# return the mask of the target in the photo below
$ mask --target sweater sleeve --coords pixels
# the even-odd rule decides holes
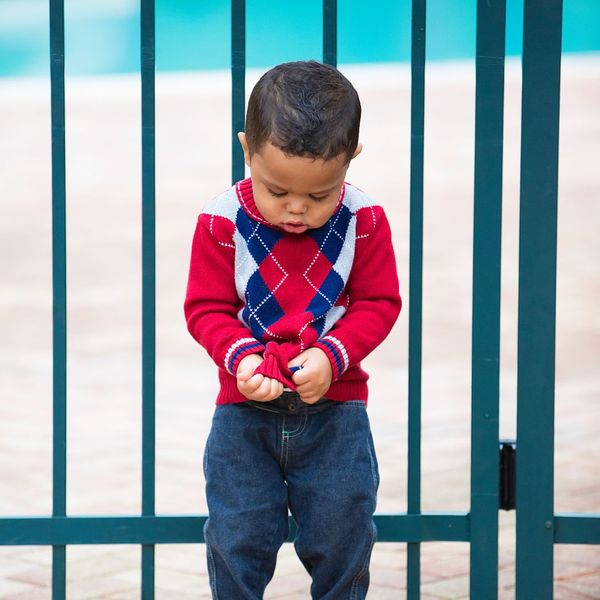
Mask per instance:
[[[184,305],[184,312],[189,332],[208,352],[217,365],[234,375],[242,358],[250,354],[264,352],[264,346],[238,318],[237,313],[242,304],[238,296],[235,285],[235,245],[233,240],[234,224],[226,218],[207,214],[200,214],[192,242],[191,257],[187,290]]]
[[[401,307],[401,301],[395,257],[391,239],[390,227],[382,207],[375,206],[361,209],[359,215],[362,219],[357,219],[357,231],[354,261],[346,289],[349,294],[349,305],[347,311],[327,334],[318,340],[314,345],[326,353],[332,366],[334,380],[338,379],[349,367],[358,363],[369,354],[387,337],[399,314]]]

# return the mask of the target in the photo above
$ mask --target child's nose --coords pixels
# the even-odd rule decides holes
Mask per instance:
[[[300,199],[290,199],[288,203],[287,209],[289,213],[294,214],[304,214],[306,211],[306,204]]]

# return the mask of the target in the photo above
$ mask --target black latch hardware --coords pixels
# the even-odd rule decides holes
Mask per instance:
[[[500,440],[500,470],[499,493],[499,508],[505,510],[514,510],[516,505],[515,503],[516,481],[516,440],[506,440]]]

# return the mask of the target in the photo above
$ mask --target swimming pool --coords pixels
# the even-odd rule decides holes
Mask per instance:
[[[65,0],[66,34],[66,73],[72,75],[85,75],[135,72],[139,70],[139,0]],[[156,0],[156,28],[157,70],[167,71],[229,68],[229,41],[230,0]],[[321,57],[321,0],[276,2],[267,0],[247,0],[247,60],[250,67],[265,67],[284,61]],[[338,42],[338,62],[343,63],[395,62],[410,60],[411,0],[380,0],[376,2],[353,0],[338,0],[339,25]],[[48,0],[0,0],[0,76],[47,76],[49,68],[48,46]],[[438,60],[475,57],[475,37],[476,0],[429,0],[427,10],[427,59]],[[600,3],[596,0],[564,0],[563,47],[564,52],[600,51]],[[506,48],[508,55],[520,55],[522,24],[523,0],[507,0],[507,25]]]

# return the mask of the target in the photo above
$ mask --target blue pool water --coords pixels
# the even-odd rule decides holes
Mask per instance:
[[[139,0],[65,0],[66,32],[66,70],[69,75],[137,72],[139,68]],[[229,50],[230,0],[156,0],[156,25],[157,69],[167,71],[229,68]],[[284,1],[247,0],[247,61],[249,67],[267,67],[282,61],[321,57],[321,0]],[[410,60],[411,0],[381,0],[374,2],[359,0],[338,0],[339,24],[338,43],[339,63],[364,63]],[[0,76],[47,75],[49,70],[48,0],[0,0]],[[427,10],[427,59],[432,60],[470,58],[475,54],[476,0],[429,0]],[[564,0],[563,47],[564,52],[600,51],[600,0]],[[519,55],[521,48],[523,0],[507,0],[507,55]]]

